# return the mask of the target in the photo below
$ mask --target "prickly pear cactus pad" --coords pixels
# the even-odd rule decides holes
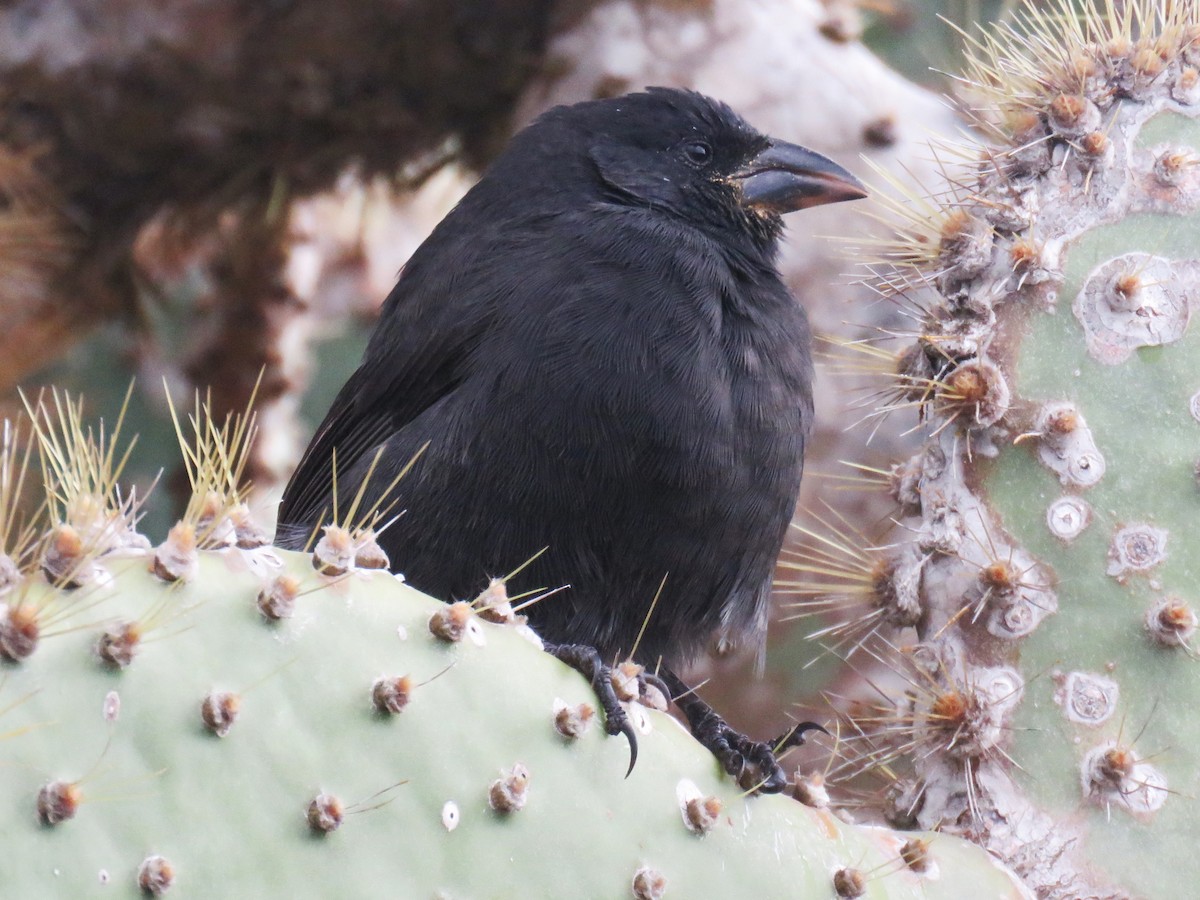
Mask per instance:
[[[372,897],[434,898],[835,896],[834,879],[869,897],[956,898],[975,888],[993,897],[1025,897],[1024,890],[975,847],[944,835],[898,836],[888,830],[855,827],[785,796],[747,798],[717,772],[713,759],[667,715],[635,707],[641,733],[640,762],[627,780],[628,744],[603,734],[586,681],[537,648],[523,627],[486,621],[484,610],[448,607],[403,585],[385,571],[357,569],[339,577],[320,576],[307,556],[272,549],[200,551],[187,578],[168,581],[151,572],[151,553],[135,552],[104,557],[105,576],[72,591],[49,587],[38,574],[12,585],[5,611],[39,625],[35,649],[0,673],[0,810],[5,846],[0,875],[6,896]]]
[[[1200,719],[1200,677],[1193,638],[1200,595],[1200,334],[1191,320],[1200,305],[1200,24],[1196,3],[1140,1],[1077,12],[1067,4],[1027,5],[1014,24],[977,39],[966,79],[990,146],[958,149],[969,162],[956,172],[957,196],[910,206],[902,236],[886,251],[893,268],[885,286],[923,309],[915,345],[896,354],[890,389],[897,404],[921,407],[930,437],[920,454],[894,471],[891,485],[910,518],[898,546],[867,551],[874,607],[893,619],[900,587],[919,584],[919,611],[906,617],[920,642],[896,664],[911,688],[859,721],[869,760],[908,756],[912,781],[897,790],[912,821],[969,835],[1009,861],[1044,897],[1190,896],[1199,880]]]
[[[1049,673],[1029,690],[1031,700],[1015,719],[1017,756],[1078,774],[1074,782],[1030,771],[1026,781],[1033,796],[1060,815],[1078,809],[1084,797],[1089,849],[1113,877],[1148,896],[1165,896],[1184,872],[1200,877],[1193,853],[1198,812],[1192,799],[1200,794],[1195,711],[1200,708],[1200,679],[1192,641],[1200,592],[1200,486],[1197,482],[1200,442],[1200,331],[1187,323],[1200,301],[1200,218],[1181,202],[1171,216],[1145,210],[1079,235],[1065,255],[1059,303],[1072,300],[1072,315],[1035,315],[1014,366],[1019,394],[1036,403],[1072,401],[1090,432],[1104,471],[1089,488],[1071,491],[1040,459],[1043,453],[1004,452],[984,484],[1012,536],[1057,572],[1059,613],[1031,635],[1022,650],[1026,671]],[[1146,122],[1128,145],[1143,179],[1161,156],[1180,153],[1190,160],[1189,206],[1199,201],[1200,122],[1166,111]],[[1133,314],[1118,316],[1109,334],[1096,334],[1091,325],[1106,314],[1121,277],[1139,281]],[[1173,872],[1146,872],[1145,858],[1181,854]],[[1095,753],[1114,753],[1134,768],[1107,773],[1105,756],[1097,779]],[[1130,206],[1154,204],[1131,190]]]

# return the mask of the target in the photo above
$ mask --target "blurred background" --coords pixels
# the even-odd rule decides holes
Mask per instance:
[[[10,416],[20,407],[17,391],[56,385],[85,396],[90,418],[114,420],[131,379],[136,380],[125,430],[139,436],[124,481],[146,487],[162,472],[142,530],[157,543],[178,514],[186,485],[164,394],[189,407],[194,390],[211,391],[216,413],[243,410],[262,371],[256,405],[261,430],[251,465],[260,520],[269,524],[282,486],[316,424],[358,359],[377,309],[409,255],[514,131],[551,105],[618,94],[653,84],[691,87],[725,100],[761,130],[832,155],[879,189],[894,181],[921,196],[946,190],[930,140],[951,141],[962,126],[949,92],[963,31],[1004,14],[1002,5],[922,0],[556,0],[9,0],[0,7],[0,410]],[[818,387],[818,422],[797,523],[813,525],[817,516],[879,541],[894,505],[882,490],[863,490],[850,463],[884,470],[905,455],[916,419],[870,419],[865,372],[878,362],[838,346],[915,329],[912,312],[882,299],[862,282],[877,221],[854,204],[813,210],[790,224],[782,268],[828,348]],[[780,730],[788,716],[828,718],[824,696],[838,693],[836,661],[806,637],[820,619],[799,619],[782,589],[763,677],[755,677],[750,660],[712,658],[699,664],[693,677],[711,679],[702,693],[736,725],[760,736]]]

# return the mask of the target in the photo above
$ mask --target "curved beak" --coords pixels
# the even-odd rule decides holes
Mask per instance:
[[[815,206],[867,197],[867,191],[863,184],[848,171],[823,155],[794,144],[772,140],[769,146],[732,175],[736,183],[740,183],[742,205],[776,214],[782,214]]]

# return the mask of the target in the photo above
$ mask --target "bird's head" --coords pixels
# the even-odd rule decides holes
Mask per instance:
[[[670,213],[692,224],[728,232],[731,226],[768,241],[778,234],[782,213],[867,196],[864,186],[845,169],[814,151],[761,134],[724,104],[692,91],[654,87],[644,92],[556,108],[543,116],[518,139],[523,157],[546,157],[543,176],[554,177],[553,157],[571,156],[580,175],[587,174],[606,201]]]

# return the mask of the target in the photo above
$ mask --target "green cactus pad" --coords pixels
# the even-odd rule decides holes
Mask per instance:
[[[1037,761],[1019,781],[1038,805],[1058,816],[1083,819],[1086,851],[1107,876],[1147,897],[1177,894],[1182,874],[1200,875],[1189,849],[1197,838],[1193,797],[1200,795],[1200,768],[1194,711],[1200,707],[1200,686],[1193,642],[1181,633],[1176,643],[1155,641],[1147,629],[1146,616],[1168,596],[1194,607],[1200,606],[1200,542],[1194,526],[1200,514],[1200,492],[1195,467],[1200,455],[1200,424],[1190,407],[1200,388],[1200,330],[1190,326],[1181,337],[1159,346],[1141,347],[1115,365],[1099,361],[1088,351],[1083,326],[1069,308],[1091,274],[1113,259],[1161,258],[1186,282],[1193,305],[1200,297],[1200,217],[1193,211],[1177,215],[1140,212],[1077,236],[1065,252],[1058,311],[1034,313],[1017,350],[1014,390],[1028,401],[1069,400],[1081,411],[1106,462],[1104,476],[1090,489],[1073,494],[1090,505],[1090,523],[1070,541],[1054,536],[1047,520],[1050,505],[1065,495],[1058,479],[1024,447],[1006,447],[982,484],[1008,532],[1057,574],[1058,611],[1021,645],[1022,666],[1028,672],[1049,673],[1027,687],[1028,700],[1015,718],[1014,758]],[[1162,773],[1162,785],[1136,776],[1130,783],[1135,801],[1155,810],[1131,819],[1127,806],[1102,794],[1085,799],[1080,770],[1088,751],[1107,743],[1129,748]],[[1164,532],[1165,557],[1142,572],[1122,569],[1112,550],[1122,529],[1142,523]],[[1135,146],[1180,148],[1200,160],[1200,123],[1173,112],[1161,114],[1144,125]],[[1090,715],[1071,715],[1070,703],[1094,695],[1097,678],[1119,686],[1117,696]],[[1173,865],[1146,866],[1148,859],[1177,860]]]
[[[36,650],[22,662],[5,664],[0,689],[0,806],[5,846],[0,882],[8,896],[119,897],[157,891],[180,896],[480,898],[833,896],[835,873],[846,868],[865,874],[866,897],[1022,897],[1026,894],[980,850],[948,835],[924,834],[931,866],[918,873],[900,857],[906,839],[884,829],[853,826],[785,797],[745,797],[673,718],[636,706],[642,755],[627,779],[627,742],[606,736],[596,720],[574,739],[555,730],[556,709],[595,703],[586,681],[538,648],[519,627],[489,623],[470,612],[461,641],[449,643],[430,634],[430,617],[449,608],[379,571],[325,579],[299,554],[263,549],[202,552],[194,578],[168,586],[149,573],[146,555],[105,559],[115,578],[67,593],[29,582],[13,590],[35,610],[41,633]],[[259,609],[258,595],[284,568],[300,582],[289,616],[269,621]],[[101,634],[132,622],[138,638],[126,666],[103,661],[95,651]],[[39,791],[44,811],[72,815],[50,826],[39,819]],[[375,684],[400,690],[378,702]]]

